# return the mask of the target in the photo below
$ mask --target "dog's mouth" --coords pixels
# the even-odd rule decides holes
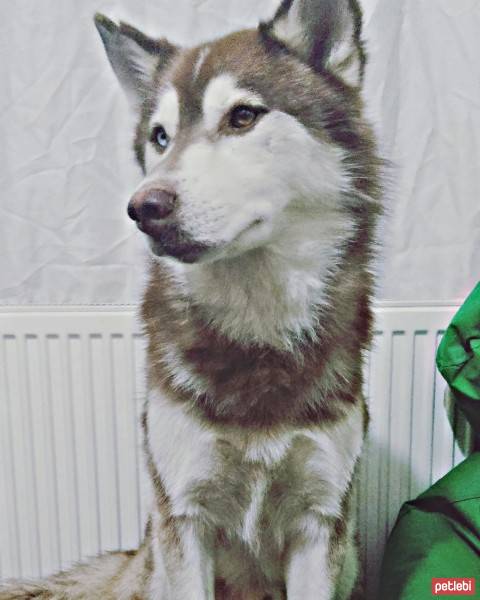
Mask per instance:
[[[150,249],[155,256],[161,257],[170,256],[184,263],[191,264],[210,259],[214,260],[227,254],[230,247],[234,248],[238,241],[246,235],[260,226],[264,223],[264,219],[256,219],[244,228],[229,242],[224,242],[216,246],[209,245],[195,240],[174,222],[155,220],[137,222],[138,229],[148,236]]]
[[[159,257],[168,256],[172,257],[184,263],[191,264],[198,262],[211,248],[209,245],[198,242],[193,239],[175,223],[161,223],[157,221],[137,222],[138,229],[147,235],[149,239],[149,243],[152,253]]]

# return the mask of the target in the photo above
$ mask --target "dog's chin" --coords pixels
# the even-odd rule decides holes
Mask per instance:
[[[137,223],[138,228],[146,235],[150,249],[154,256],[159,257],[169,257],[186,264],[193,264],[199,262],[212,248],[208,245],[195,240],[174,223],[161,223],[153,221],[146,223]]]
[[[188,244],[175,247],[169,247],[167,248],[159,241],[149,237],[148,240],[150,249],[153,255],[160,258],[165,257],[172,258],[184,264],[193,264],[203,262],[209,252],[209,248],[201,244]]]
[[[161,258],[167,257],[185,264],[212,263],[221,260],[227,260],[256,249],[264,244],[265,240],[262,235],[258,236],[258,231],[265,226],[265,221],[257,219],[242,230],[230,241],[223,241],[217,245],[199,242],[175,227],[162,227],[162,235],[151,235],[143,227],[139,227],[147,236],[150,249],[154,256]]]

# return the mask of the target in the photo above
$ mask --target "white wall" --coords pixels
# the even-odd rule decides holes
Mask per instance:
[[[136,301],[141,271],[139,256],[143,245],[125,215],[126,200],[139,177],[130,152],[131,123],[127,108],[108,65],[90,18],[96,10],[128,20],[154,34],[166,34],[177,42],[192,43],[257,21],[273,12],[278,0],[93,0],[20,0],[0,3],[0,135],[1,218],[0,223],[0,304],[129,303]],[[391,215],[385,235],[387,260],[380,296],[385,299],[419,301],[462,299],[480,276],[480,155],[480,83],[477,59],[480,49],[480,4],[475,0],[364,0],[367,36],[372,57],[366,87],[370,113],[379,130],[386,154],[395,162]]]
[[[480,3],[476,0],[368,0],[369,19],[366,30],[372,61],[368,75],[366,93],[374,121],[378,123],[386,154],[394,163],[393,176],[395,189],[389,230],[385,236],[387,259],[384,272],[382,297],[395,300],[424,301],[463,299],[480,278],[480,91],[478,72],[478,58],[480,50]]]

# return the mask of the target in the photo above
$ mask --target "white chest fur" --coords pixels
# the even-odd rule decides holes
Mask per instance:
[[[259,555],[266,539],[280,552],[287,538],[300,530],[311,529],[312,517],[340,517],[341,501],[350,481],[356,460],[360,453],[363,435],[360,407],[352,408],[352,412],[339,423],[322,427],[283,430],[270,433],[235,431],[203,425],[193,417],[186,413],[184,406],[165,399],[157,392],[150,394],[149,412],[149,443],[153,459],[171,502],[173,516],[200,519],[232,541],[237,540],[247,545],[254,554]]]

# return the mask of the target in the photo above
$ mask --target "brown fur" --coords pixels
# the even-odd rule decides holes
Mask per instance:
[[[328,432],[358,410],[358,423],[365,433],[369,415],[362,393],[363,355],[370,345],[372,316],[370,306],[373,284],[370,268],[375,224],[381,210],[380,164],[371,131],[363,120],[360,92],[321,66],[328,46],[315,45],[307,62],[274,36],[273,21],[255,30],[242,31],[194,49],[181,51],[165,41],[153,41],[126,25],[118,30],[158,58],[158,69],[146,90],[135,140],[136,156],[143,167],[151,116],[155,110],[159,88],[167,81],[177,90],[180,100],[180,125],[175,148],[165,159],[165,165],[173,168],[194,135],[202,113],[202,98],[207,85],[217,75],[230,72],[242,88],[258,93],[270,108],[292,115],[315,137],[344,151],[343,167],[353,190],[338,197],[338,211],[355,222],[355,233],[338,248],[338,262],[324,282],[326,295],[320,305],[311,307],[316,326],[314,330],[292,339],[285,349],[259,341],[251,343],[225,335],[213,322],[207,308],[186,292],[166,265],[152,261],[149,282],[141,309],[147,342],[148,386],[207,430],[216,432],[215,459],[219,465],[212,478],[199,478],[189,490],[189,499],[205,520],[194,523],[198,534],[223,553],[222,575],[215,581],[217,600],[266,600],[272,590],[286,598],[285,581],[277,573],[284,572],[291,556],[306,540],[289,525],[299,516],[317,510],[318,522],[328,530],[328,564],[334,577],[338,576],[349,540],[348,522],[351,512],[351,486],[346,487],[338,515],[323,514],[317,505],[325,495],[326,482],[321,473],[304,467],[316,451],[315,443],[305,435],[296,437],[278,463],[268,468],[258,461],[245,462],[243,452],[225,438],[228,434],[250,437],[288,431]],[[147,466],[154,492],[154,504],[143,544],[137,552],[108,555],[95,562],[37,584],[0,587],[0,600],[35,598],[63,600],[98,599],[139,600],[146,597],[156,568],[154,548],[162,547],[166,571],[175,579],[180,577],[186,555],[181,533],[184,517],[175,516],[172,501],[156,465],[153,450],[156,432],[151,430],[147,409],[142,421]],[[270,539],[269,523],[259,534],[259,557],[266,557],[267,573],[256,567],[254,552],[240,545],[235,537],[251,501],[251,483],[259,473],[266,481],[261,513],[286,534],[280,545]],[[202,381],[202,391],[178,383],[169,367],[168,348],[173,347],[180,363]],[[242,255],[219,267],[216,263],[202,265],[217,282],[228,284],[227,277],[242,270]],[[237,583],[232,565],[236,561],[252,562],[249,585]],[[359,36],[358,3],[348,0],[355,13],[356,47],[363,71],[364,53]],[[196,77],[191,74],[205,47],[209,51]],[[251,256],[261,265],[266,249],[251,250]],[[288,11],[292,0],[284,1],[276,18]],[[99,19],[108,32],[116,32],[114,23]],[[215,520],[220,515],[230,517],[229,527]],[[204,531],[209,526],[216,533],[213,541]],[[243,292],[249,296],[249,282],[245,279]],[[224,126],[215,135],[228,135]],[[265,295],[265,311],[272,299]]]
[[[25,600],[34,598],[40,600],[136,600],[144,597],[148,582],[148,572],[143,568],[146,547],[144,543],[139,550],[134,552],[110,553],[65,572],[56,575],[42,582],[6,583],[0,585],[0,600]],[[122,594],[122,586],[133,570],[135,571],[134,585],[129,584],[129,593],[127,597]]]
[[[370,197],[370,202],[356,203],[345,197],[345,211],[353,214],[358,224],[358,233],[345,249],[342,264],[328,283],[327,299],[329,306],[318,309],[318,331],[315,339],[305,341],[295,349],[294,354],[268,347],[243,345],[225,337],[215,329],[191,298],[185,297],[161,265],[153,264],[142,312],[149,344],[150,386],[164,389],[171,397],[189,404],[196,413],[210,422],[242,426],[265,427],[283,424],[307,424],[338,418],[350,403],[358,401],[362,383],[362,353],[369,347],[371,319],[369,303],[373,282],[368,269],[372,256],[371,240],[376,219],[380,211],[379,161],[376,157],[372,135],[361,118],[362,103],[358,91],[350,89],[333,76],[319,75],[292,58],[272,57],[256,31],[243,31],[214,42],[196,80],[192,83],[191,73],[199,52],[192,51],[173,62],[165,77],[172,81],[182,100],[180,129],[188,130],[200,114],[200,102],[207,82],[215,75],[225,71],[234,73],[241,86],[258,91],[271,107],[293,114],[310,130],[346,149],[355,187],[361,194]],[[183,361],[209,382],[209,392],[195,399],[175,387],[162,359],[164,345],[174,340]]]
[[[323,422],[341,417],[351,404],[360,400],[362,381],[362,352],[367,348],[370,338],[371,315],[368,306],[370,279],[355,261],[350,273],[342,270],[330,288],[331,308],[322,308],[318,339],[304,342],[293,354],[268,347],[250,347],[233,341],[220,334],[201,318],[201,308],[191,304],[178,290],[175,294],[175,285],[157,264],[152,267],[151,281],[146,294],[142,312],[149,344],[149,382],[152,387],[162,389],[173,399],[187,403],[197,415],[211,422],[247,427],[269,427],[288,424],[295,425]],[[209,382],[209,391],[197,398],[177,388],[172,382],[172,377],[163,362],[162,348],[173,340],[180,352],[182,360]],[[183,318],[187,311],[190,319]],[[347,310],[339,311],[343,305]]]

